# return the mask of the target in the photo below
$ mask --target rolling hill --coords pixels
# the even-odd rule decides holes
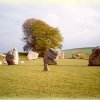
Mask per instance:
[[[76,52],[81,52],[85,53],[89,55],[91,54],[92,50],[94,47],[85,47],[83,48],[79,48],[69,49],[63,50],[64,54],[66,55],[64,56],[68,58],[72,57],[72,54]]]

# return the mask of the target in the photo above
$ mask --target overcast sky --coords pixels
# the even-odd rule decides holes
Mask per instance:
[[[91,2],[88,0],[84,2],[79,2],[79,0],[69,0],[72,2],[68,2],[68,0],[61,0],[57,2],[56,0],[51,0],[52,2],[48,1],[50,0],[43,1],[45,0],[22,0],[22,3],[21,0],[12,0],[0,0],[0,53],[2,52],[6,52],[15,47],[19,50],[17,51],[21,51],[24,49],[22,49],[24,44],[21,40],[23,36],[22,27],[22,25],[25,21],[26,20],[30,18],[34,18],[39,19],[44,21],[50,25],[54,27],[58,27],[60,29],[61,33],[64,38],[63,47],[62,49],[67,49],[85,47],[94,47],[100,45],[100,2],[97,0],[95,0]]]

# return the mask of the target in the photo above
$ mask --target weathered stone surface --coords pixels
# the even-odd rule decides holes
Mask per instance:
[[[5,57],[7,56],[3,54],[0,54],[0,56]]]
[[[3,59],[2,63],[4,64],[8,64],[7,63],[6,59]]]
[[[47,64],[57,64],[56,60],[57,61],[58,52],[54,49],[50,48],[47,52],[44,57],[44,63]]]
[[[60,59],[64,59],[64,52],[60,51],[59,52],[57,58]]]
[[[72,54],[72,58],[75,59],[79,58],[80,59],[81,58],[81,54],[83,53],[80,52],[76,52]]]
[[[44,71],[48,71],[49,70],[48,65],[55,64],[57,64],[57,60],[58,52],[54,49],[50,48],[46,53],[44,57]]]
[[[0,54],[0,59],[2,62],[2,64],[6,64],[7,63],[6,60],[6,55],[2,54]]]
[[[28,53],[27,58],[29,60],[31,60],[38,59],[38,55],[40,55],[36,52],[34,52],[30,50]]]
[[[10,65],[14,65],[18,64],[19,59],[18,54],[18,52],[15,48],[13,49],[6,54],[6,60],[9,66]]]
[[[24,64],[25,62],[24,61],[20,61],[20,64]]]
[[[0,61],[0,65],[2,65],[2,61]]]
[[[48,64],[44,64],[44,71],[49,71]]]
[[[91,54],[89,58],[89,66],[100,66],[100,46],[97,46],[97,47],[93,49]]]
[[[76,52],[72,54],[72,58],[75,59],[87,59],[88,58],[84,52]]]

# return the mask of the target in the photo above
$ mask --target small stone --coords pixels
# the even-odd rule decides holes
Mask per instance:
[[[24,64],[24,61],[20,61],[21,64]]]
[[[48,64],[45,64],[44,67],[44,71],[49,71]]]

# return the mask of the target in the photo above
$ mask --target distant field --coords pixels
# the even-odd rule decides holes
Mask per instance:
[[[29,61],[26,59],[26,55],[21,54],[23,55],[20,56],[20,60],[22,60],[26,63],[22,64],[8,66],[7,64],[0,65],[0,98],[12,98],[8,100],[13,100],[13,98],[49,98],[53,97],[54,98],[88,98],[88,100],[89,100],[92,98],[100,100],[100,67],[95,67],[97,66],[92,67],[88,66],[88,60],[76,59],[59,59],[58,61],[58,65],[53,65],[49,66],[50,70],[49,72],[44,72],[43,69],[43,60],[44,59],[40,58],[37,60]],[[67,100],[65,99],[55,99],[58,100]],[[43,100],[49,100],[47,99],[40,99]]]
[[[78,52],[82,52],[88,54],[86,55],[90,55],[92,51],[92,49],[95,47],[88,47],[86,48],[77,48],[64,50],[63,51],[66,58],[71,58],[73,53]],[[19,54],[21,57],[22,58],[25,56],[27,56],[27,54],[22,52],[23,53],[19,52]],[[1,55],[0,58],[1,59],[2,59]]]
[[[77,48],[73,49],[63,50],[65,55],[65,57],[69,58],[72,57],[72,53],[77,52],[81,52],[85,53],[89,55],[91,54],[92,50],[94,47],[90,47],[86,48]]]

